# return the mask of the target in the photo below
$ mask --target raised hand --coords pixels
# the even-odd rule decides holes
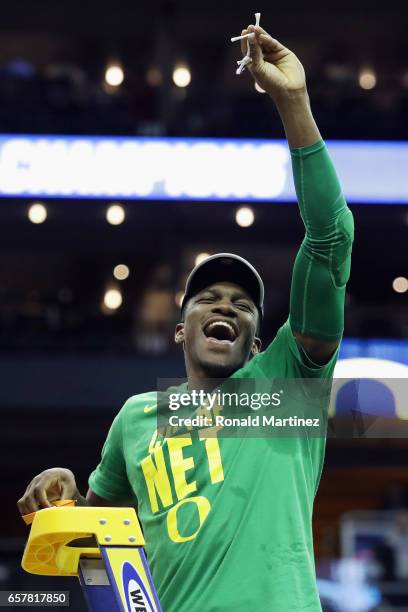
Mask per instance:
[[[247,29],[242,31],[242,36],[251,32],[255,35],[248,38],[250,46],[250,55],[253,61],[247,66],[258,85],[275,99],[285,95],[289,95],[306,92],[306,82],[304,69],[296,55],[277,40],[273,38],[260,26],[249,25]],[[247,53],[247,40],[243,39],[240,44],[243,55]]]

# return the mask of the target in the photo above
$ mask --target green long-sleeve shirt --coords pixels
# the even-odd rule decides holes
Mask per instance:
[[[354,230],[353,216],[344,199],[338,179],[324,142],[320,142],[310,146],[291,150],[294,180],[300,211],[306,230],[306,234],[297,256],[293,272],[290,305],[290,322],[292,329],[308,335],[327,340],[339,340],[343,334],[345,290],[350,271],[351,252]]]

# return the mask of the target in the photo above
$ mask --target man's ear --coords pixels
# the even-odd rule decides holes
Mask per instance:
[[[176,325],[175,332],[175,343],[178,344],[182,344],[184,341],[184,323],[179,323]]]
[[[251,351],[252,355],[255,355],[261,352],[262,344],[261,339],[257,337],[255,337],[252,346]]]

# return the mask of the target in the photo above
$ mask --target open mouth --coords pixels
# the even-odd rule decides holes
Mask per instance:
[[[214,320],[205,325],[203,330],[204,334],[209,340],[216,341],[220,343],[229,344],[233,343],[236,339],[238,335],[237,331],[233,325],[225,321],[219,320]]]

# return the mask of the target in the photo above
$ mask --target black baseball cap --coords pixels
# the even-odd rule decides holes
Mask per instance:
[[[258,310],[261,324],[263,318],[264,310],[264,287],[262,279],[256,269],[245,259],[235,254],[229,253],[218,253],[207,258],[197,265],[190,274],[186,282],[185,291],[181,306],[182,313],[189,299],[205,288],[214,283],[227,281],[232,282],[244,288],[255,304]]]

